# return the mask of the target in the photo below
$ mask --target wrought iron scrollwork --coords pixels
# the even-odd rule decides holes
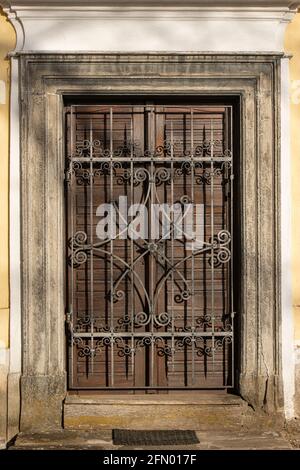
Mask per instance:
[[[73,349],[82,362],[98,366],[105,359],[113,368],[114,354],[124,359],[127,373],[132,373],[137,354],[147,354],[150,370],[154,355],[161,357],[166,370],[184,357],[191,358],[185,374],[191,374],[194,386],[200,364],[215,363],[216,357],[225,357],[233,340],[233,301],[229,294],[218,310],[215,304],[215,278],[222,279],[222,273],[229,273],[226,281],[232,290],[231,268],[232,254],[232,206],[227,205],[226,212],[219,214],[221,188],[226,187],[226,195],[232,196],[232,150],[225,147],[224,141],[214,137],[222,135],[220,129],[214,134],[213,125],[194,136],[191,116],[189,142],[178,139],[168,119],[158,139],[147,146],[145,142],[136,140],[132,122],[132,128],[114,142],[112,134],[108,140],[96,129],[101,138],[92,138],[77,140],[70,156],[66,159],[65,180],[69,192],[78,186],[78,193],[88,208],[85,223],[73,225],[68,237],[68,263],[73,282],[86,283],[88,300],[73,302],[68,327],[68,335]],[[120,248],[124,233],[134,235],[134,225],[139,218],[135,214],[129,221],[123,220],[115,195],[121,193],[129,195],[132,202],[148,207],[167,202],[179,208],[179,220],[175,219],[174,213],[162,212],[161,216],[167,223],[167,229],[156,238],[150,236],[128,237],[128,241]],[[96,238],[93,198],[99,203],[100,193],[106,202],[112,203],[119,220],[115,236],[102,239]],[[188,238],[183,221],[186,208],[195,205],[198,200],[205,206],[203,237],[198,240]],[[213,197],[217,186],[219,191],[217,204]],[[203,300],[205,288],[212,294]],[[102,269],[104,278],[99,281],[99,271]],[[110,369],[110,383],[112,387],[113,373]],[[162,224],[160,218],[157,223],[159,230]],[[99,268],[101,261],[106,268]],[[94,286],[99,289],[94,295]],[[94,305],[94,296],[99,303]],[[148,269],[148,278],[144,273]],[[105,183],[108,189],[103,189]]]

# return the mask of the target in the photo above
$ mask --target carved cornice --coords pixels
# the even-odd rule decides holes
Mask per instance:
[[[144,6],[168,6],[181,6],[184,4],[185,7],[193,6],[214,8],[212,7],[243,7],[247,8],[252,7],[267,7],[272,8],[276,7],[295,8],[300,2],[289,0],[254,0],[250,1],[244,0],[214,0],[213,2],[210,0],[188,0],[184,1],[180,0],[100,0],[34,0],[18,0],[14,1],[4,0],[0,2],[5,7],[17,8],[18,7],[41,7],[48,8],[52,6],[59,7],[67,7],[80,6],[84,8],[90,6],[107,6],[111,7],[116,6],[140,6],[141,4]]]

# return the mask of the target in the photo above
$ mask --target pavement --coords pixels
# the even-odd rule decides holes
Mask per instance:
[[[136,446],[132,447],[117,446],[112,443],[112,430],[91,431],[65,430],[35,434],[20,433],[15,440],[9,445],[9,450],[152,450],[242,450],[300,450],[300,434],[298,426],[293,428],[280,431],[264,431],[257,432],[253,431],[239,430],[235,432],[223,430],[218,432],[216,431],[195,431],[201,443],[190,445],[180,446],[140,447]]]

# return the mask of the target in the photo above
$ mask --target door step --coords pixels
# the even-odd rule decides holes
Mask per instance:
[[[64,428],[71,429],[112,429],[116,428],[125,429],[191,429],[198,430],[205,429],[236,428],[242,421],[247,412],[247,404],[240,397],[227,394],[198,394],[154,395],[129,395],[101,396],[84,395],[79,396],[71,395],[67,396],[64,405]]]

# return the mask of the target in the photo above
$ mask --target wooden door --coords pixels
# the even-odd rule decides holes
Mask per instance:
[[[230,106],[169,106],[151,104],[130,106],[80,105],[66,108],[67,308],[67,321],[69,384],[70,389],[149,391],[204,388],[225,388],[233,386],[233,321],[231,256],[232,242],[232,111]]]

